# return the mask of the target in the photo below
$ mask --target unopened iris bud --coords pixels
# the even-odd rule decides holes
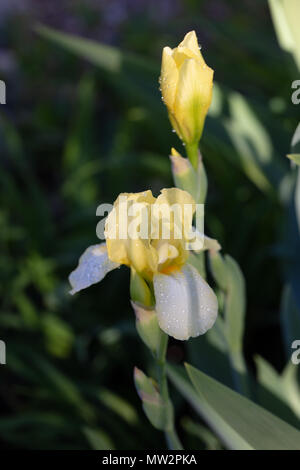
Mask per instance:
[[[190,145],[197,144],[201,137],[205,120],[212,98],[213,70],[207,66],[200,51],[196,35],[193,30],[187,34],[182,42],[176,48],[164,47],[163,51],[161,68],[160,85],[163,100],[168,109],[170,121],[174,129],[186,145]]]
[[[152,379],[147,377],[141,370],[135,367],[134,372],[134,380],[137,391],[142,401],[144,412],[153,426],[158,429],[166,431],[172,427],[173,419],[173,408],[170,401],[164,401],[159,392],[157,385]]]
[[[205,200],[207,191],[207,179],[206,174],[202,160],[201,154],[199,153],[197,170],[194,168],[188,159],[183,157],[172,147],[170,158],[172,166],[173,177],[176,187],[177,187],[190,193],[194,199],[196,203],[203,204]]]

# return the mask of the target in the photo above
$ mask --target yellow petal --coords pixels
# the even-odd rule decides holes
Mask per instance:
[[[195,202],[191,195],[187,192],[177,188],[168,188],[162,190],[156,201],[156,205],[157,207],[161,206],[161,212],[162,216],[160,217],[161,227],[160,238],[169,232],[169,243],[175,247],[178,252],[178,256],[174,260],[174,264],[180,266],[185,263],[188,257],[185,240],[192,226],[192,220],[195,209]],[[153,246],[157,247],[157,243],[153,242]]]
[[[178,47],[180,47],[188,49],[194,53],[195,55],[201,59],[202,56],[201,55],[197,38],[195,31],[190,31],[190,32],[186,34],[183,40],[179,45]]]
[[[141,216],[142,211],[146,210],[145,214],[151,215],[150,206],[156,200],[153,196],[151,190],[138,193],[121,193],[115,202],[114,207],[107,219],[105,227],[105,233],[108,256],[111,261],[133,267],[137,272],[142,274],[146,278],[151,279],[153,272],[157,270],[157,262],[158,256],[155,250],[151,245],[150,232],[150,222],[148,231],[144,238],[136,237],[131,239],[130,232],[131,224],[134,224],[136,219],[138,220]],[[130,216],[129,213],[133,204],[136,204],[137,214]]]
[[[186,59],[180,69],[177,90],[173,111],[180,126],[181,133],[185,141],[189,143],[198,141],[201,136],[205,118],[212,99],[213,70],[194,59]]]
[[[156,249],[158,253],[158,264],[161,265],[165,265],[165,263],[170,261],[174,259],[179,255],[178,251],[175,246],[172,245],[167,242],[169,241],[164,240],[160,240],[158,244],[156,245]]]
[[[156,202],[156,204],[160,204],[167,203],[168,205],[179,204],[180,204],[183,208],[185,204],[190,204],[194,206],[195,202],[192,196],[187,192],[178,188],[165,188],[161,190],[161,194],[157,197]]]
[[[172,51],[169,47],[165,47],[163,50],[161,71],[160,84],[162,95],[164,102],[169,109],[172,109],[174,103],[176,90],[178,79],[178,70],[175,62],[172,56]]]
[[[182,159],[182,156],[173,146],[171,149],[171,155],[177,157],[181,157]]]
[[[185,47],[178,47],[173,50],[173,52],[172,56],[175,62],[178,69],[179,69],[186,59],[192,58],[200,60],[200,56],[195,54],[193,51]]]

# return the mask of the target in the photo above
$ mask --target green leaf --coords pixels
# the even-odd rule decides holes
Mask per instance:
[[[209,256],[211,271],[219,287],[225,293],[224,302],[224,321],[222,322],[224,327],[223,332],[225,336],[228,347],[229,356],[233,374],[233,378],[236,390],[242,392],[249,396],[249,391],[246,366],[243,356],[243,341],[245,317],[245,301],[246,295],[244,278],[240,268],[236,261],[228,255],[223,256],[218,252],[210,252]]]
[[[227,448],[241,450],[251,450],[252,448],[243,437],[238,434],[232,426],[223,419],[209,402],[200,397],[190,382],[186,373],[182,367],[176,367],[168,365],[167,371],[170,378],[173,383],[191,405],[220,439]]]
[[[138,421],[137,411],[132,407],[132,405],[123,398],[114,393],[110,390],[103,388],[101,388],[98,395],[100,401],[108,408],[114,412],[127,422],[128,424],[132,425],[136,425]]]
[[[89,427],[85,427],[83,430],[84,434],[90,445],[93,450],[114,450],[114,447],[112,442],[109,436],[103,431],[99,429],[94,429]]]
[[[236,261],[230,256],[226,254],[225,260],[227,271],[228,280],[227,297],[225,303],[225,322],[226,334],[230,348],[234,353],[242,350],[245,315],[245,283],[243,275]]]
[[[91,40],[78,37],[74,35],[62,33],[51,28],[42,25],[38,25],[35,30],[41,35],[50,40],[51,40],[69,50],[87,59],[94,64],[104,68],[111,72],[116,72],[120,71],[122,56],[118,49],[108,45],[103,45]]]
[[[236,261],[229,255],[222,256],[219,252],[209,252],[210,267],[213,275],[220,289],[225,292],[224,319],[225,333],[230,350],[234,353],[242,351],[245,315],[245,297],[246,297],[244,277],[240,268]]]
[[[300,70],[300,32],[299,25],[300,5],[299,0],[269,0],[269,4],[275,28],[280,46],[285,50],[293,54],[296,62]]]
[[[257,368],[258,392],[259,401],[261,405],[267,408],[272,412],[276,412],[282,418],[289,421],[293,425],[298,425],[300,416],[300,391],[297,379],[297,367],[289,360],[282,374],[280,374],[266,361],[262,357],[258,356],[255,360]],[[288,406],[288,410],[283,408]]]
[[[231,93],[228,98],[229,100],[230,118],[225,123],[225,127],[238,153],[242,167],[245,173],[254,184],[264,192],[272,192],[272,188],[269,176],[269,170],[272,166],[272,155],[274,151],[271,139],[266,130],[246,100],[239,93]]]
[[[219,441],[211,431],[206,427],[200,424],[195,422],[189,418],[184,418],[181,424],[184,430],[189,434],[197,438],[204,443],[206,450],[221,450],[221,446]]]
[[[74,335],[72,330],[69,325],[56,315],[49,313],[47,313],[42,316],[41,321],[41,327],[45,337],[45,341],[46,347],[49,352],[55,356],[59,357],[64,358],[69,356],[74,342]]]
[[[233,391],[191,366],[187,364],[186,369],[193,386],[188,381],[187,377],[173,367],[168,366],[168,374],[173,382],[185,397],[229,449],[240,450],[300,450],[300,432],[288,424],[246,398]]]
[[[210,269],[215,280],[218,286],[222,291],[226,292],[228,288],[227,267],[223,257],[220,252],[216,251],[209,251],[208,256],[209,254],[209,261]]]
[[[158,86],[152,86],[157,82],[159,70],[156,64],[139,56],[132,53],[126,53],[112,46],[100,43],[73,35],[60,32],[42,25],[38,25],[35,29],[40,35],[56,44],[77,55],[91,62],[109,75],[109,84],[115,84],[118,92],[125,92],[128,99],[128,93],[135,97],[135,103],[139,97],[148,104],[152,108],[154,107],[157,112],[163,111],[159,98]],[[153,99],[156,91],[157,100]]]
[[[280,46],[285,50],[289,51],[293,51],[294,45],[294,39],[293,39],[287,18],[285,14],[284,7],[282,0],[269,0],[269,5],[271,12],[278,39]]]

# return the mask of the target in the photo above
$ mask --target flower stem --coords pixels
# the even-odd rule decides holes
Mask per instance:
[[[172,430],[165,432],[166,439],[168,447],[171,450],[183,450],[183,447],[180,441],[176,432],[175,428],[172,429]]]
[[[173,406],[170,399],[169,394],[166,370],[166,356],[168,341],[168,335],[162,332],[161,339],[159,347],[157,356],[158,378],[159,385],[160,391],[161,396],[166,404],[170,404],[172,408],[172,419],[169,428],[165,431],[165,435],[167,443],[169,449],[174,450],[182,450],[183,447],[178,437],[175,427],[174,419]]]
[[[198,157],[199,159],[198,152],[198,142],[194,142],[196,143],[186,144],[186,152],[189,159],[191,163],[195,170],[197,170],[198,166]]]

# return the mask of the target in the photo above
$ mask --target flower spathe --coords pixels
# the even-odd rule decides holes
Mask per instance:
[[[72,288],[72,294],[101,281],[108,272],[124,263],[140,275],[153,290],[155,297],[155,308],[160,328],[169,335],[177,339],[184,340],[204,333],[213,326],[217,316],[218,306],[216,297],[213,291],[195,268],[188,263],[190,251],[187,235],[192,229],[192,221],[195,205],[193,198],[185,191],[176,188],[162,189],[161,194],[156,199],[150,190],[139,193],[121,194],[114,203],[113,209],[107,217],[105,229],[106,243],[95,245],[87,249],[79,260],[79,265],[71,274],[69,278]],[[136,219],[141,220],[143,213],[147,217],[154,212],[157,224],[155,231],[149,222],[146,235],[137,236],[133,239],[120,235],[120,230],[126,221],[126,227]],[[181,208],[185,205],[190,205],[192,209],[190,213],[185,214],[180,220],[183,226],[181,239],[176,236],[178,221],[175,223],[172,212],[159,209],[174,206]],[[125,195],[129,208],[125,215],[121,215],[120,206]],[[165,239],[162,235],[166,225],[169,230],[169,238]],[[133,211],[134,215],[128,215],[133,207],[138,209]],[[211,245],[204,243],[204,250]]]
[[[174,129],[182,140],[187,144],[195,144],[200,140],[202,133],[206,116],[212,100],[213,70],[207,66],[200,51],[195,31],[188,32],[183,40],[176,48],[164,47],[163,51],[161,68],[160,85],[163,100],[168,109],[169,117]]]

